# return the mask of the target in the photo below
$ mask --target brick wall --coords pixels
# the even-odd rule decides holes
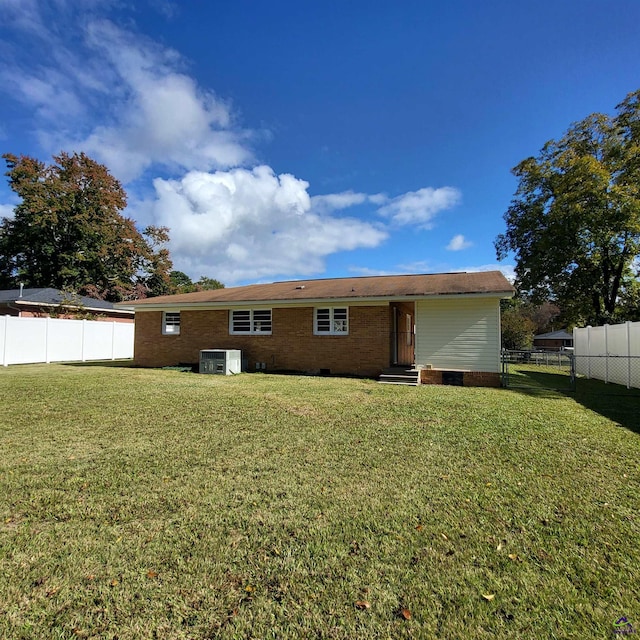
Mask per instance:
[[[248,360],[248,370],[255,370],[255,362],[265,362],[267,371],[288,370],[312,372],[329,369],[330,373],[376,376],[390,364],[390,311],[388,306],[349,307],[349,336],[314,336],[313,331],[313,307],[295,308],[273,308],[272,313],[272,336],[255,335],[249,336],[229,335],[229,310],[181,310],[180,335],[162,335],[162,312],[137,312],[136,317],[134,362],[141,366],[168,366],[180,363],[198,363],[200,349],[241,349],[243,358]]]
[[[501,387],[501,378],[500,373],[486,372],[463,371],[462,374],[462,386],[492,387]],[[422,369],[420,375],[420,384],[443,384],[443,374],[445,371],[438,369]]]

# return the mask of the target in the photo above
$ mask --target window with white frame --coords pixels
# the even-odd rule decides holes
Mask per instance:
[[[319,335],[348,335],[348,308],[344,307],[330,308],[316,308],[314,314],[314,334]]]
[[[164,335],[180,335],[180,312],[163,312],[163,327],[162,331]]]
[[[249,310],[232,310],[230,313],[230,334],[236,334],[263,335],[271,335],[272,331],[272,313],[271,309],[253,309]]]

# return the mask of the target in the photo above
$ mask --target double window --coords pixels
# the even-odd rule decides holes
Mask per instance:
[[[344,307],[330,307],[328,308],[316,308],[314,311],[314,334],[319,335],[348,335],[348,308]]]
[[[272,313],[271,309],[257,309],[253,310],[232,310],[230,313],[230,334],[265,335],[271,335],[272,331]]]
[[[163,334],[168,335],[180,335],[180,312],[163,312]]]

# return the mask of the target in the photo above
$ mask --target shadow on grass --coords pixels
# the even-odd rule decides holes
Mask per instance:
[[[624,386],[610,383],[606,384],[598,380],[582,378],[578,378],[575,392],[573,397],[584,406],[604,416],[626,428],[640,434],[640,389],[628,389]]]
[[[511,369],[509,380],[509,388],[521,388],[544,391],[569,392],[573,391],[569,372],[562,372],[525,368]]]
[[[132,359],[122,359],[120,360],[106,360],[67,362],[56,363],[64,366],[81,367],[105,367],[136,368]]]
[[[640,434],[640,389],[628,389],[624,386],[610,383],[606,385],[603,381],[578,377],[576,380],[575,389],[571,389],[571,383],[568,374],[544,372],[532,370],[528,368],[519,368],[510,372],[508,389],[532,396],[550,399],[554,398],[571,397],[587,408],[602,415],[623,427]]]

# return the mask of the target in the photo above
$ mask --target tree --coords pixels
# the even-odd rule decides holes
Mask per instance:
[[[504,349],[517,350],[532,349],[534,335],[536,334],[536,323],[531,319],[532,307],[518,298],[514,298],[501,301],[501,328],[502,346]]]
[[[172,288],[172,293],[186,293],[195,291],[193,282],[188,275],[181,271],[174,270],[170,272],[170,280]]]
[[[168,239],[168,229],[150,226],[140,233],[131,219],[122,216],[120,212],[126,207],[126,194],[119,182],[109,174],[108,169],[82,153],[70,155],[64,152],[53,158],[53,164],[47,165],[31,157],[5,154],[10,188],[22,199],[15,209],[13,218],[3,218],[0,223],[0,286],[15,287],[18,282],[35,287],[51,287],[76,291],[113,301],[118,301],[168,292],[171,263],[168,251],[164,246]]]
[[[210,278],[206,276],[201,276],[199,280],[195,284],[196,290],[200,291],[203,290],[211,290],[220,289],[225,287],[225,285],[216,279]]]
[[[219,281],[205,276],[201,276],[199,281],[194,283],[188,275],[181,271],[171,271],[170,275],[171,291],[173,293],[187,293],[206,290],[210,290],[224,288],[225,285]]]
[[[636,261],[640,251],[640,90],[628,95],[616,109],[617,115],[593,114],[573,125],[561,139],[548,141],[537,156],[525,159],[511,171],[520,180],[515,195],[504,217],[508,230],[498,236],[495,243],[498,259],[504,259],[510,251],[516,255],[516,285],[525,296],[535,302],[550,300],[560,305],[568,322],[600,324],[621,319],[621,300],[637,288],[638,269]]]

